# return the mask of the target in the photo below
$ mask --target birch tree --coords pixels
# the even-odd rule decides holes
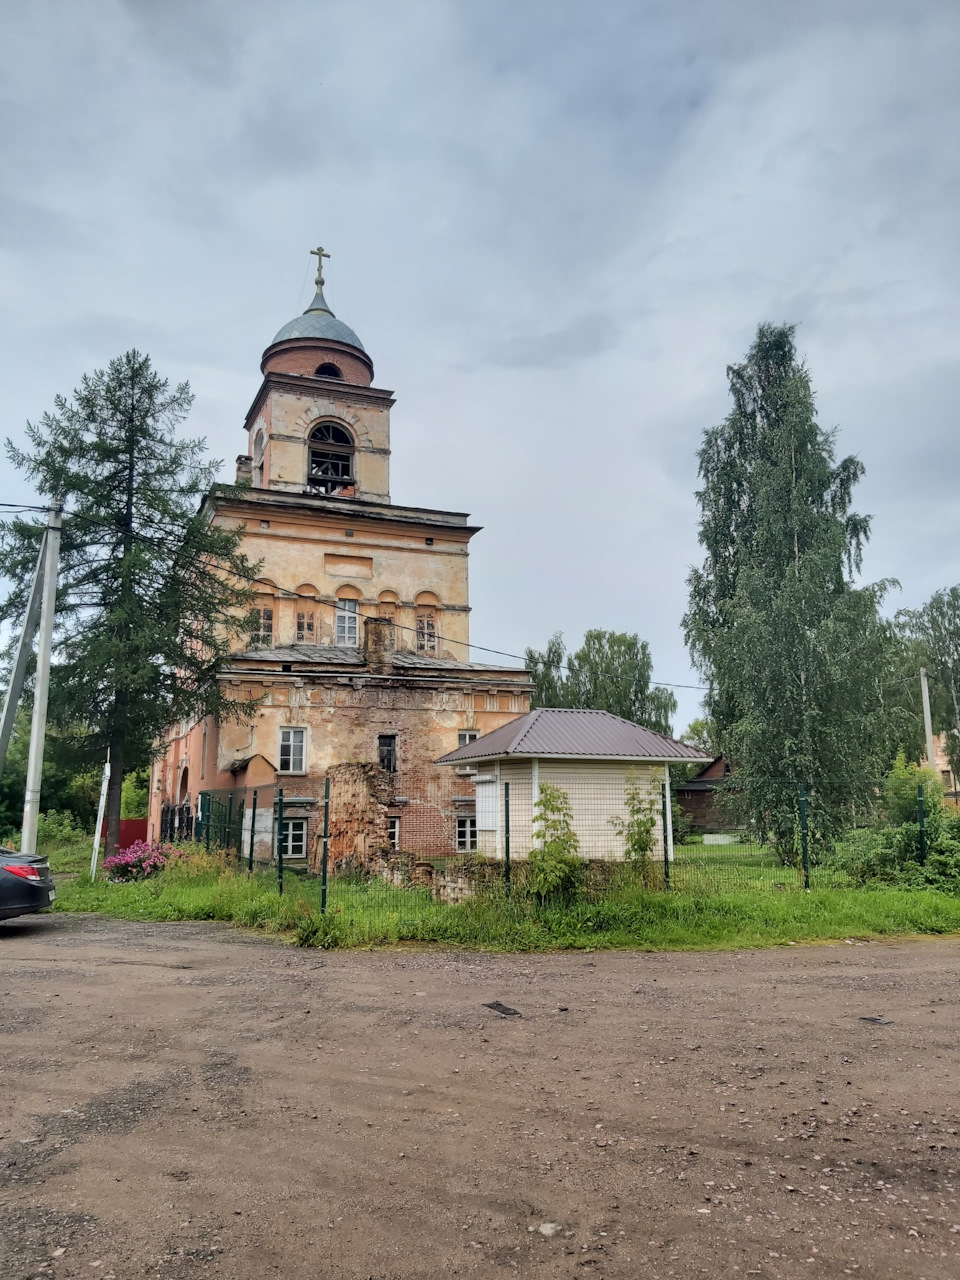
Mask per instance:
[[[878,612],[888,583],[856,586],[871,522],[851,509],[854,488],[864,469],[852,455],[836,461],[834,433],[819,426],[809,372],[796,355],[793,326],[761,325],[745,360],[727,369],[733,408],[723,423],[705,431],[699,454],[700,541],[706,553],[703,565],[690,571],[685,636],[695,663],[710,687],[704,709],[716,728],[720,748],[733,765],[737,805],[758,830],[771,831],[785,852],[792,846],[796,828],[798,786],[807,788],[814,828],[823,840],[835,835],[858,806],[867,807],[890,752],[891,725],[883,695],[896,636]]]

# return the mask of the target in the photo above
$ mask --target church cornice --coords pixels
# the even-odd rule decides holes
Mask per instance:
[[[396,403],[392,391],[345,382],[338,379],[295,374],[286,372],[269,371],[264,376],[263,382],[249,409],[244,421],[244,431],[249,430],[250,424],[261,411],[272,391],[280,391],[296,395],[305,399],[319,399],[388,409]]]
[[[231,511],[254,518],[266,518],[272,509],[278,516],[284,513],[321,514],[358,529],[366,522],[374,525],[411,526],[446,531],[471,537],[483,527],[467,524],[469,514],[432,509],[413,508],[369,502],[354,498],[321,497],[302,493],[290,493],[272,489],[245,489],[241,494],[228,496],[210,495],[206,502],[213,501],[220,512]]]

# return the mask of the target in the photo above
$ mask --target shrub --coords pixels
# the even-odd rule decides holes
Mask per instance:
[[[631,862],[645,865],[654,846],[654,833],[662,812],[662,803],[645,787],[643,778],[631,774],[625,789],[625,804],[628,814],[627,818],[616,817],[609,818],[614,830],[625,840],[625,858]]]
[[[882,801],[884,816],[889,824],[896,826],[918,822],[918,785],[924,785],[924,803],[927,831],[933,839],[939,833],[943,820],[943,789],[941,781],[934,770],[907,761],[901,749],[882,784]]]
[[[115,853],[104,859],[103,868],[109,879],[119,881],[139,880],[146,879],[165,869],[170,862],[182,856],[182,851],[155,841],[136,841],[125,850]]]
[[[530,888],[542,905],[545,901],[570,902],[576,897],[586,877],[586,863],[578,856],[579,841],[572,825],[572,812],[568,795],[563,789],[542,784],[534,816],[534,838],[539,842],[529,855]]]
[[[84,833],[77,819],[71,812],[51,810],[40,814],[37,821],[37,847],[69,844],[84,838]]]

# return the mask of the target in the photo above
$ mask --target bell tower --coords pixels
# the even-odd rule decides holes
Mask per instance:
[[[238,479],[250,478],[252,489],[389,504],[390,408],[394,402],[391,392],[372,387],[374,365],[355,332],[335,316],[324,297],[323,262],[329,255],[320,246],[310,252],[318,259],[315,296],[305,312],[284,325],[265,349],[260,367],[265,378],[247,416],[248,454],[238,458]]]

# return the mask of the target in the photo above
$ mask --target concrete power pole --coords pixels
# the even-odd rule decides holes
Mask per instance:
[[[935,768],[934,755],[934,746],[927,671],[921,666],[920,673],[923,713],[926,745],[927,761],[929,767]]]
[[[43,589],[40,612],[34,697],[24,805],[21,851],[26,857],[35,855],[39,812],[53,634],[56,608],[56,598],[62,507],[58,506],[50,512],[46,535],[46,554],[43,575]]]

